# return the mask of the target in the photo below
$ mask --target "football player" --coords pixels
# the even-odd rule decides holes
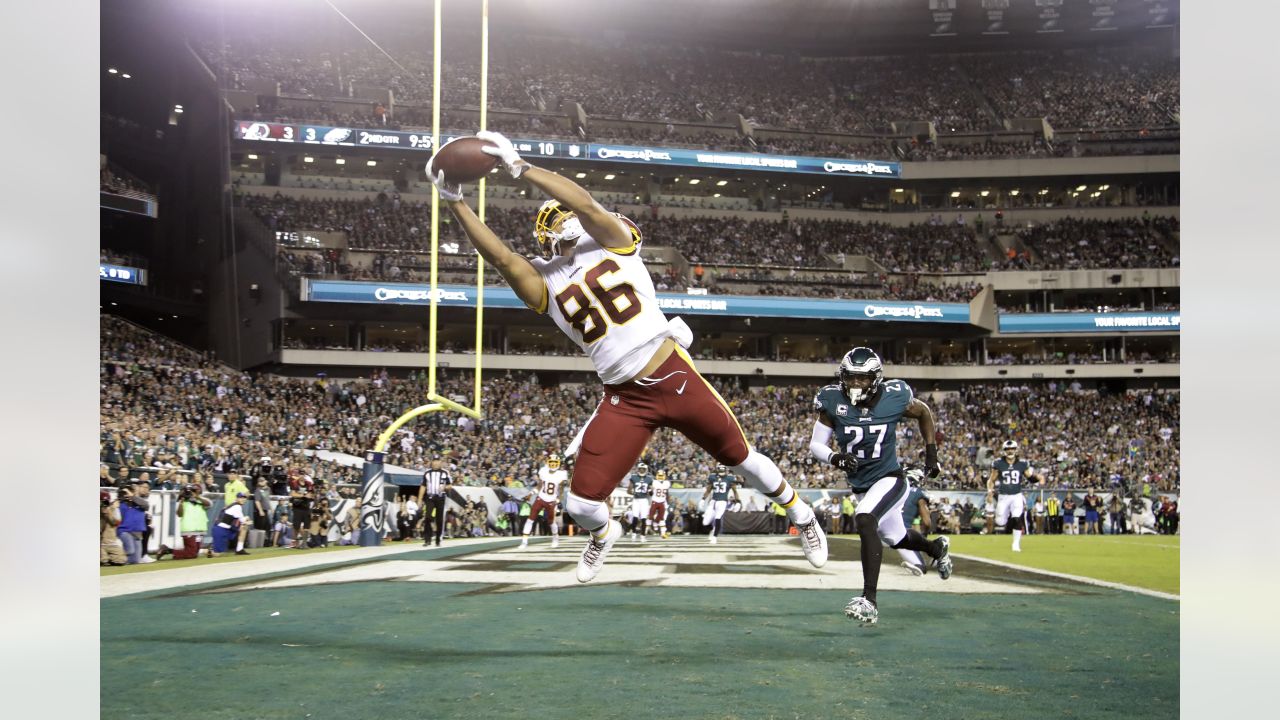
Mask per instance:
[[[925,472],[916,466],[905,470],[906,477],[911,486],[902,510],[904,527],[911,529],[919,517],[921,535],[926,538],[932,529],[932,521],[927,496],[920,486],[923,482]],[[926,564],[918,551],[902,548],[896,548],[903,560],[901,566],[913,575],[920,576],[927,574]]]
[[[1021,552],[1020,541],[1024,528],[1024,520],[1026,505],[1023,493],[1024,483],[1034,478],[1034,472],[1025,460],[1019,459],[1019,445],[1016,440],[1010,439],[1003,442],[1001,449],[1002,457],[995,460],[988,478],[987,489],[988,497],[996,493],[995,526],[1011,526],[1013,538],[1012,547],[1013,552]]]
[[[577,580],[587,583],[597,576],[613,544],[623,535],[622,525],[611,518],[607,500],[657,429],[666,426],[680,432],[786,510],[800,532],[803,553],[812,565],[820,568],[827,560],[827,542],[810,507],[794,491],[773,461],[751,447],[732,410],[697,370],[686,350],[693,338],[688,326],[677,318],[669,322],[658,306],[655,289],[640,255],[642,235],[633,221],[604,209],[588,192],[568,178],[525,162],[508,139],[497,133],[482,131],[476,136],[488,142],[482,151],[497,157],[511,178],[522,179],[552,198],[540,206],[533,231],[545,257],[530,259],[518,254],[481,222],[463,199],[463,189],[427,164],[426,173],[480,255],[501,274],[518,297],[536,312],[549,314],[558,327],[588,355],[605,386],[602,401],[574,442],[576,458],[565,509],[590,536],[577,567]]]
[[[656,528],[663,539],[669,538],[669,534],[667,526],[667,519],[668,515],[667,502],[668,494],[671,487],[671,482],[667,477],[666,470],[658,470],[652,487],[652,498],[651,507],[647,519],[649,528]]]
[[[538,484],[535,492],[536,498],[531,507],[529,515],[523,524],[521,548],[526,548],[535,523],[544,512],[545,520],[549,527],[552,539],[551,548],[557,548],[559,544],[559,527],[556,513],[562,487],[569,475],[562,467],[562,460],[558,454],[552,452],[538,472]]]
[[[647,530],[646,526],[651,508],[651,503],[650,499],[653,479],[647,474],[647,467],[642,464],[640,468],[645,468],[644,472],[639,471],[631,476],[631,489],[633,497],[630,510],[631,520],[630,534],[632,542],[636,541],[638,536],[639,542],[644,543]],[[658,471],[664,475],[663,471]]]
[[[846,604],[845,615],[870,625],[878,621],[877,589],[884,542],[895,548],[928,553],[944,580],[950,577],[953,564],[949,556],[949,539],[944,536],[931,541],[904,525],[902,508],[911,488],[899,463],[896,450],[896,426],[904,418],[916,419],[926,443],[924,471],[931,478],[940,474],[934,415],[927,405],[915,397],[911,388],[901,380],[884,380],[880,357],[868,347],[857,347],[847,352],[840,363],[837,383],[823,387],[813,400],[817,415],[809,448],[815,458],[844,471],[857,502],[854,522],[860,538],[864,592]],[[829,445],[834,438],[838,449],[833,451]]]
[[[741,503],[737,490],[737,486],[734,476],[728,472],[724,464],[719,464],[710,476],[702,498],[706,503],[706,509],[703,516],[703,524],[710,527],[710,544],[716,544],[722,529],[723,516],[728,506],[729,495],[732,494],[735,501]],[[711,500],[707,501],[709,495]]]

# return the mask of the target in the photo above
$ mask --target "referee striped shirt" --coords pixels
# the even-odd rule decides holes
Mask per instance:
[[[451,484],[451,478],[448,472],[442,469],[431,469],[424,473],[421,485],[425,490],[425,495],[430,496],[443,495],[445,485]]]

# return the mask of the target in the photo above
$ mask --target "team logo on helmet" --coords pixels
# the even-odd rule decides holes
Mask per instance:
[[[561,254],[585,233],[575,213],[562,206],[558,200],[552,199],[543,203],[536,214],[534,236],[544,257],[550,258]]]
[[[586,233],[575,213],[562,205],[558,200],[552,199],[545,202],[539,209],[535,219],[534,237],[543,256],[549,259],[562,254],[570,248]],[[641,242],[641,233],[633,221],[618,213],[611,213],[626,226],[632,237],[633,247]]]
[[[1019,447],[1017,441],[1012,439],[1002,442],[1002,453],[1005,457],[1010,458],[1016,457]]]
[[[667,476],[665,470],[658,470],[655,475],[655,480],[665,480]]]
[[[842,358],[838,375],[841,388],[852,403],[857,404],[872,398],[880,391],[883,381],[883,365],[878,355],[868,347],[855,347]]]
[[[551,470],[556,470],[560,468],[562,461],[560,456],[556,453],[549,453],[547,460],[547,467]]]

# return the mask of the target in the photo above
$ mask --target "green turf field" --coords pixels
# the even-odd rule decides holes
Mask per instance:
[[[566,539],[560,550],[521,554],[507,543],[485,550],[421,549],[382,563],[331,558],[348,572],[384,573],[385,579],[352,581],[319,569],[281,581],[317,584],[251,589],[244,582],[212,592],[168,590],[101,600],[103,718],[174,718],[196,707],[201,718],[627,718],[1003,718],[1012,717],[1165,718],[1178,716],[1178,602],[1039,576],[968,560],[956,560],[956,578],[981,579],[997,591],[966,594],[905,589],[924,579],[906,577],[887,553],[880,594],[881,624],[862,628],[840,612],[851,591],[825,588],[841,577],[797,570],[792,547],[728,537],[713,550],[694,537],[616,548],[597,583],[579,587],[570,576],[582,541]],[[717,575],[766,581],[774,576],[801,581],[803,589],[755,587],[674,587],[655,584]],[[832,567],[853,567],[857,541],[832,538]],[[495,570],[504,581],[451,583],[449,577],[482,577]],[[519,583],[549,580],[561,586],[525,590]],[[651,579],[620,582],[628,572]]]
[[[1087,536],[1041,535],[1024,536],[1021,541],[1022,552],[1014,553],[1011,549],[1011,535],[964,535],[952,537],[952,551],[1041,569],[1124,584],[1179,595],[1179,573],[1180,535],[1103,535]]]

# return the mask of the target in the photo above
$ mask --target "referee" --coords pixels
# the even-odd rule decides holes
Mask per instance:
[[[431,468],[425,472],[418,492],[418,499],[423,516],[424,528],[424,546],[430,545],[433,538],[436,546],[440,546],[445,524],[445,516],[446,494],[451,486],[451,477],[447,470],[442,469],[442,459],[436,455],[431,462]],[[433,529],[433,519],[435,524]]]

